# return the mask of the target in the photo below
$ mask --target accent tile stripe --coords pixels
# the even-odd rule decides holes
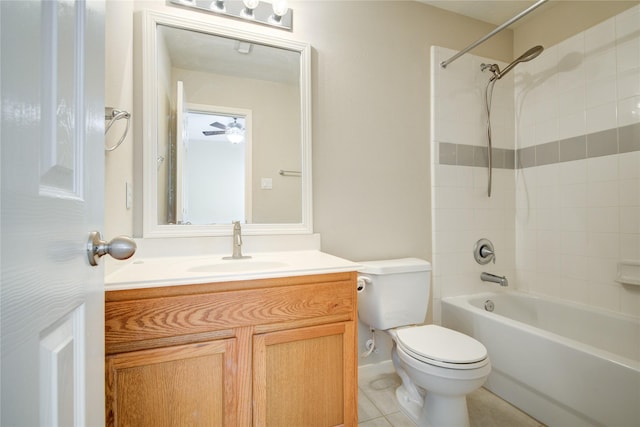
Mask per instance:
[[[580,136],[562,140],[559,141],[559,161],[564,162],[576,160],[586,159],[587,155],[586,146],[586,135]]]
[[[636,124],[634,125],[626,126],[618,129],[618,136],[619,152],[623,153],[635,151],[640,151],[640,124]]]
[[[535,151],[536,165],[543,165],[554,164],[559,162],[559,141],[554,141],[552,142],[538,145],[535,147]]]
[[[590,134],[587,135],[587,157],[591,158],[605,156],[614,154],[618,154],[618,139],[617,137],[618,129],[610,129],[608,130],[602,131]]]
[[[632,125],[607,130],[515,150],[495,148],[493,150],[493,167],[500,169],[507,169],[524,168],[616,154],[636,151],[640,151],[640,122]],[[439,150],[439,164],[466,166],[486,167],[488,163],[487,154],[487,148],[473,145],[440,142],[438,146]]]

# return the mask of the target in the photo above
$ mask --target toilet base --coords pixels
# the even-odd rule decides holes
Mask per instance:
[[[411,419],[415,423],[418,425],[418,421],[422,412],[422,406],[410,398],[409,395],[403,386],[399,386],[396,390],[396,397],[398,401],[401,411]]]
[[[427,391],[424,401],[422,405],[412,400],[409,394],[403,386],[396,388],[396,397],[402,412],[406,415],[419,427],[470,427],[466,400],[466,396],[449,396],[439,395]]]
[[[400,408],[418,427],[470,427],[466,395],[482,386],[490,372],[491,366],[487,358],[472,369],[450,369],[432,365],[418,360],[404,352],[397,344],[395,330],[388,331],[393,338],[392,359],[395,369],[402,381],[402,385],[396,389],[396,395]]]

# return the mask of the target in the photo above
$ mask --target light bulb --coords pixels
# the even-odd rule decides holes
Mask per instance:
[[[251,10],[255,9],[258,5],[259,4],[259,0],[243,0],[243,3],[246,8]]]
[[[273,11],[274,15],[281,17],[285,15],[288,11],[288,7],[287,0],[275,0],[273,3]]]
[[[241,130],[240,130],[234,129],[236,130],[229,130],[229,131],[225,133],[228,139],[231,143],[236,144],[240,143],[244,140],[244,136]]]

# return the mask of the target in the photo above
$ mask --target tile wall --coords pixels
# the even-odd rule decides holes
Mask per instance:
[[[492,109],[492,126],[498,159],[514,157],[514,162],[497,160],[492,198],[486,196],[487,173],[482,156],[474,153],[486,145],[484,90],[489,75],[480,71],[481,58],[466,54],[443,70],[437,64],[456,52],[438,47],[433,47],[432,100],[432,124],[434,264],[434,319],[439,320],[439,299],[445,296],[499,289],[496,285],[479,281],[479,272],[485,271],[508,276],[512,288],[564,298],[640,317],[640,288],[615,282],[618,261],[624,259],[640,261],[640,5],[545,50],[537,59],[519,65],[506,77],[496,83]],[[487,236],[496,246],[497,262],[486,266],[476,265],[471,253],[475,240]]]
[[[433,263],[432,284],[434,321],[440,321],[440,299],[444,297],[499,289],[498,285],[479,281],[480,273],[485,271],[513,278],[515,274],[515,195],[514,138],[513,75],[509,74],[495,84],[491,108],[494,163],[491,198],[487,197],[487,119],[485,101],[485,91],[491,73],[481,71],[481,64],[495,61],[466,54],[443,69],[438,65],[457,51],[438,47],[432,47],[432,149]],[[496,263],[483,266],[476,263],[473,256],[473,247],[479,238],[489,238],[494,244],[497,253]],[[497,63],[502,69],[507,64]]]
[[[538,59],[519,65],[515,72],[514,90],[516,118],[516,281],[518,287],[532,292],[550,295],[640,317],[640,288],[616,283],[617,263],[621,260],[640,260],[640,5],[547,49]]]

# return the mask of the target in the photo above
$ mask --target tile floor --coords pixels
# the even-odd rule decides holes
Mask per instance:
[[[382,362],[381,364],[364,366],[359,369],[359,402],[358,407],[359,427],[415,427],[412,421],[400,411],[395,396],[395,389],[400,383],[400,379],[393,371],[393,365]],[[543,427],[545,426],[484,388],[482,388],[467,396],[471,427]]]

